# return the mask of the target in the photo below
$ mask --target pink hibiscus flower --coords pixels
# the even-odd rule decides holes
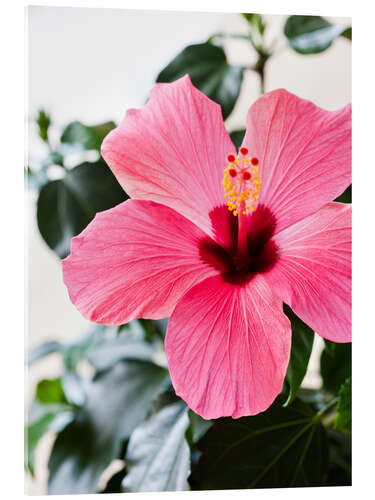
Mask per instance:
[[[132,198],[112,209],[99,213],[84,231],[72,240],[71,255],[63,261],[64,279],[73,303],[86,318],[98,323],[118,325],[139,317],[156,319],[170,316],[165,345],[171,379],[176,392],[193,410],[207,419],[225,416],[239,417],[256,414],[267,409],[281,391],[290,355],[291,325],[283,310],[283,301],[320,336],[336,342],[350,342],[351,335],[351,206],[331,201],[344,191],[351,179],[351,106],[332,112],[324,110],[283,90],[269,92],[258,99],[248,111],[246,134],[238,155],[224,126],[220,107],[195,88],[187,75],[171,84],[156,84],[147,105],[142,110],[129,110],[123,122],[103,141],[102,154],[121,185]]]

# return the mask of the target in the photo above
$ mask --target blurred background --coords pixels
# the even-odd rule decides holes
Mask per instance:
[[[35,169],[46,155],[46,146],[40,139],[35,121],[41,107],[51,114],[53,121],[50,131],[51,143],[57,138],[67,123],[78,120],[88,125],[111,121],[119,123],[128,108],[143,106],[159,72],[187,45],[204,42],[214,33],[248,33],[248,22],[238,14],[145,11],[102,9],[46,7],[29,7],[27,15],[28,67],[28,107],[25,119],[28,123],[28,165]],[[31,350],[46,341],[55,340],[66,343],[88,328],[89,324],[70,303],[62,278],[60,260],[42,239],[37,227],[36,210],[37,192],[31,189],[26,191],[27,247],[26,347]],[[304,56],[290,49],[287,40],[282,34],[286,18],[282,16],[262,16],[268,28],[265,35],[268,44],[277,40],[274,54],[267,64],[265,78],[265,91],[282,87],[327,109],[337,109],[351,101],[351,45],[344,37],[338,37],[329,49],[321,53]],[[238,100],[226,123],[228,131],[244,128],[248,108],[260,95],[260,82],[256,71],[246,71]],[[56,353],[42,359],[28,368],[25,381],[25,408],[31,404],[37,382],[41,379],[58,377],[62,370],[61,357]],[[48,432],[42,439],[35,455],[35,478],[27,475],[26,492],[30,494],[46,494],[48,472],[47,463],[54,437]],[[223,44],[229,63],[236,65],[254,65],[257,56],[243,39],[224,39]],[[318,387],[320,383],[318,362],[323,343],[316,339],[312,357],[304,383],[304,387]],[[326,18],[335,25],[346,26],[350,24],[350,19]],[[95,160],[98,154],[92,151],[86,153],[85,159]],[[53,175],[58,179],[60,174],[57,168]],[[75,166],[74,153],[69,160]]]

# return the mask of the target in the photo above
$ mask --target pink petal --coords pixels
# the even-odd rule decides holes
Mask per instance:
[[[202,262],[199,256],[199,241],[206,236],[200,229],[172,209],[152,202],[129,200],[114,208],[97,214],[95,218],[83,232],[72,240],[71,254],[63,261],[64,281],[68,288],[71,301],[86,318],[95,322],[110,325],[118,325],[140,317],[156,319],[170,316],[177,302],[190,287],[202,280],[218,272]]]
[[[277,232],[313,213],[342,193],[351,182],[351,104],[335,112],[321,109],[309,101],[301,99],[281,89],[267,93],[256,101],[250,108],[247,119],[247,129],[244,141],[250,155],[258,157],[262,182],[260,190],[259,202],[268,207],[277,219]]]
[[[220,276],[212,277],[190,289],[178,304],[170,319],[166,339],[166,351],[171,379],[176,392],[196,412],[207,419],[229,416],[236,418],[247,415],[254,415],[268,408],[277,395],[281,392],[290,354],[291,331],[289,321],[283,313],[281,300],[273,294],[261,276],[257,274],[249,284],[243,287],[224,282]]]
[[[215,208],[226,203],[222,183],[227,154],[236,152],[224,125],[220,106],[209,99],[192,85],[190,77],[186,76],[170,84],[156,84],[151,93],[150,100],[142,110],[129,110],[121,124],[105,138],[102,147],[103,156],[124,189],[131,197],[141,199],[154,201],[169,206],[195,223],[209,234],[213,235],[209,213]]]
[[[329,203],[316,213],[288,228],[275,236],[274,240],[279,247],[279,259],[270,272],[263,274],[271,289],[290,306],[299,317],[321,336],[335,342],[351,342],[351,206],[339,203]]]

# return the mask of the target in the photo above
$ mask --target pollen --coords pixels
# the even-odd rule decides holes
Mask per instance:
[[[255,157],[249,157],[247,148],[243,147],[240,150],[240,154],[236,157],[232,154],[227,155],[228,164],[224,171],[223,185],[227,202],[228,210],[232,212],[234,216],[238,216],[239,213],[244,215],[255,211],[256,202],[259,200],[259,193],[261,185],[258,166],[259,160]]]

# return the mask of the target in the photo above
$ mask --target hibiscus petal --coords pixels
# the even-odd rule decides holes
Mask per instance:
[[[281,300],[273,294],[261,276],[257,274],[248,285],[241,287],[223,281],[220,276],[211,277],[190,289],[177,305],[170,319],[166,339],[166,351],[171,379],[176,392],[197,413],[207,419],[229,416],[236,418],[247,415],[254,415],[268,408],[277,395],[281,392],[290,354],[291,330],[289,321],[283,313]]]
[[[187,290],[198,282],[217,273],[213,268],[203,263],[199,256],[199,241],[206,236],[201,230],[181,215],[169,208],[152,202],[129,200],[112,209],[99,213],[83,232],[72,240],[71,253],[63,262],[64,281],[68,288],[71,301],[84,316],[94,322],[110,325],[118,325],[140,317],[156,319],[170,316],[177,302]]]
[[[277,232],[313,213],[342,193],[351,181],[351,104],[335,112],[321,109],[309,101],[301,99],[282,89],[266,93],[251,106],[247,119],[247,128],[244,143],[251,155],[258,157],[260,163],[261,183],[259,202],[268,207],[277,217]]]
[[[321,336],[335,342],[351,342],[351,205],[336,203],[329,203],[316,213],[277,234],[274,240],[279,247],[279,259],[270,272],[263,274],[271,289],[290,306],[299,317]]]
[[[129,110],[123,122],[105,138],[102,147],[102,154],[123,188],[133,198],[151,200],[171,207],[195,223],[209,234],[213,235],[209,214],[214,208],[225,204],[222,182],[227,154],[236,152],[224,125],[220,106],[209,99],[192,85],[190,77],[186,76],[170,84],[157,84],[151,92],[148,104],[141,110]]]

